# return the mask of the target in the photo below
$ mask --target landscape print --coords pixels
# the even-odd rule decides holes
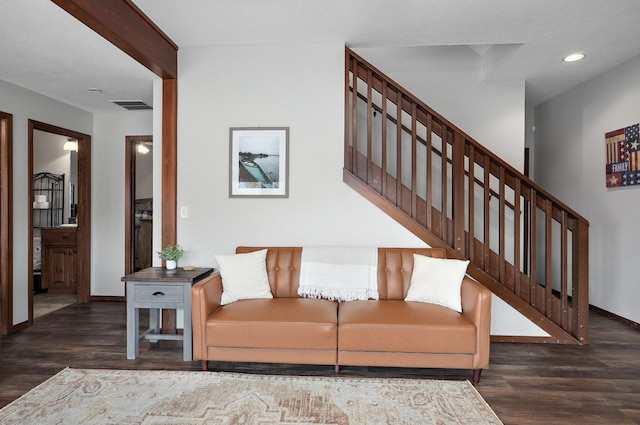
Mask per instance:
[[[231,163],[230,196],[287,196],[287,180],[288,128],[231,128]]]
[[[239,138],[239,187],[244,188],[275,188],[279,187],[279,142],[278,138],[266,135],[266,137],[257,137],[247,136]]]

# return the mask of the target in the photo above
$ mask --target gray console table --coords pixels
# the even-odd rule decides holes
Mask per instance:
[[[136,359],[139,354],[139,344],[142,339],[147,339],[153,342],[160,340],[183,340],[183,361],[192,361],[191,293],[191,285],[212,274],[213,268],[198,268],[188,271],[181,268],[170,270],[160,267],[151,267],[122,277],[121,281],[126,282],[127,316],[127,359]],[[184,309],[184,334],[160,334],[160,313],[161,309]],[[149,328],[141,334],[139,320],[139,308],[149,308]]]

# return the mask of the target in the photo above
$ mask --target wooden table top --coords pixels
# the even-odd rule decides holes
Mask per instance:
[[[214,268],[197,268],[194,270],[184,270],[183,268],[179,267],[173,270],[168,270],[163,267],[151,267],[123,276],[120,280],[124,282],[175,282],[184,283],[189,282],[194,283],[208,276],[213,272]]]

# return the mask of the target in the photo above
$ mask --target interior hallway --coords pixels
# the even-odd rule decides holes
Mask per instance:
[[[34,320],[47,314],[77,302],[77,294],[50,294],[46,293],[37,293],[33,295],[33,314]]]

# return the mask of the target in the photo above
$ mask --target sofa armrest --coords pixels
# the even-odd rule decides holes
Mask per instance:
[[[192,308],[193,349],[194,360],[206,360],[207,347],[206,346],[206,322],[208,317],[214,312],[220,308],[222,289],[222,280],[219,272],[215,272],[208,277],[200,281],[193,285],[191,290]]]
[[[475,325],[477,330],[476,337],[476,353],[474,357],[473,369],[479,369],[487,368],[489,363],[490,341],[491,309],[492,294],[490,290],[470,278],[465,277],[462,283],[461,291],[463,315]]]

